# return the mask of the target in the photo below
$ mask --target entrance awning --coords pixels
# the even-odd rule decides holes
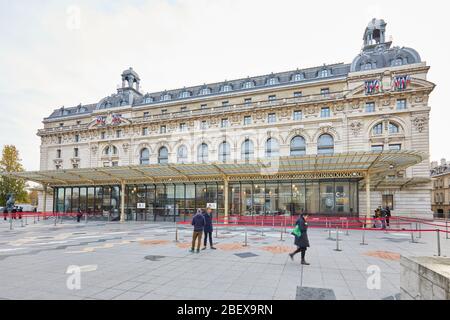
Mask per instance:
[[[274,159],[258,159],[247,161],[240,160],[227,162],[192,163],[182,164],[158,164],[74,169],[62,170],[25,172],[1,173],[3,175],[39,183],[50,186],[75,185],[92,185],[124,183],[128,184],[141,183],[160,183],[206,181],[218,181],[226,179],[230,181],[236,181],[250,179],[309,179],[332,178],[362,178],[368,174],[379,179],[390,174],[421,162],[427,157],[423,153],[415,151],[386,151],[382,152],[362,152],[340,153],[329,155],[309,155],[294,157],[281,157]]]

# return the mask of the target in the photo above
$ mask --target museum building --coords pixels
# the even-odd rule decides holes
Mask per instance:
[[[379,206],[390,206],[394,215],[431,216],[431,188],[429,154],[429,96],[435,85],[427,80],[428,67],[415,49],[394,46],[386,38],[386,22],[374,18],[365,29],[362,48],[351,64],[341,63],[294,70],[150,93],[142,93],[139,74],[130,67],[121,74],[121,84],[116,92],[96,103],[55,109],[43,122],[43,128],[38,131],[41,142],[40,171],[15,173],[9,175],[40,183],[43,187],[40,196],[40,211],[75,212],[79,210],[113,220],[179,220],[210,204],[224,217],[239,215],[297,215],[303,212],[319,215],[340,216],[366,216]]]

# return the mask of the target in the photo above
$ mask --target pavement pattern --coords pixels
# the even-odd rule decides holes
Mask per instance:
[[[247,228],[232,226],[219,226],[212,236],[217,250],[208,249],[197,253],[189,253],[192,230],[189,225],[175,227],[174,223],[129,222],[125,223],[92,221],[77,223],[73,220],[65,220],[55,226],[52,219],[41,221],[29,221],[22,227],[20,221],[14,221],[14,229],[9,231],[9,223],[2,220],[0,226],[0,299],[62,299],[66,300],[97,299],[105,300],[116,299],[126,300],[153,299],[191,300],[195,299],[240,300],[305,299],[305,294],[314,297],[314,291],[341,300],[360,300],[399,299],[400,255],[413,256],[431,256],[437,253],[436,236],[435,232],[416,234],[413,244],[410,233],[383,231],[365,232],[365,245],[361,245],[362,230],[339,231],[339,251],[336,250],[336,231],[309,228],[308,233],[311,246],[307,252],[307,261],[312,264],[301,268],[299,253],[292,262],[287,253],[295,249],[292,236],[286,233],[281,237],[281,230],[269,228]],[[441,251],[443,256],[450,256],[450,240],[441,235]],[[79,288],[72,285],[73,266],[78,267],[80,274]],[[380,270],[379,286],[373,286],[373,270]]]

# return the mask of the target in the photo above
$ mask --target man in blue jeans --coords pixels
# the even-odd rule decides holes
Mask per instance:
[[[209,240],[210,248],[214,250],[217,249],[213,246],[212,239],[213,228],[212,217],[212,208],[210,207],[209,206],[204,214],[205,223],[204,232],[204,246],[202,250],[205,250],[207,246],[208,239],[209,237]]]
[[[197,209],[197,211],[193,218],[191,223],[194,227],[193,235],[192,240],[192,247],[190,251],[190,252],[194,252],[195,244],[196,240],[197,242],[197,248],[196,252],[199,253],[200,249],[201,241],[205,225],[205,219],[204,217],[201,209]]]

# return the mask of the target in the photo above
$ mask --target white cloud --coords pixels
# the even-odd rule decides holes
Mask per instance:
[[[21,152],[25,167],[29,170],[39,169],[39,140],[35,133],[42,126],[41,120],[61,105],[73,106],[79,103],[93,103],[114,92],[119,81],[121,71],[131,66],[140,74],[144,91],[154,91],[286,70],[337,62],[350,63],[361,48],[363,31],[369,20],[375,16],[384,18],[388,23],[388,34],[393,34],[395,45],[414,47],[431,67],[429,79],[438,85],[429,103],[432,107],[431,124],[431,145],[432,159],[450,158],[450,146],[445,140],[450,112],[446,106],[445,86],[450,67],[447,61],[449,45],[446,40],[447,22],[445,12],[439,3],[424,3],[420,1],[409,1],[408,5],[387,1],[378,1],[376,5],[365,5],[359,1],[319,1],[311,2],[289,1],[223,0],[135,1],[49,1],[44,4],[40,1],[14,2],[0,0],[0,30],[2,42],[0,56],[0,109],[2,116],[0,144],[16,144]],[[80,28],[67,28],[73,13],[73,7],[80,9]]]

